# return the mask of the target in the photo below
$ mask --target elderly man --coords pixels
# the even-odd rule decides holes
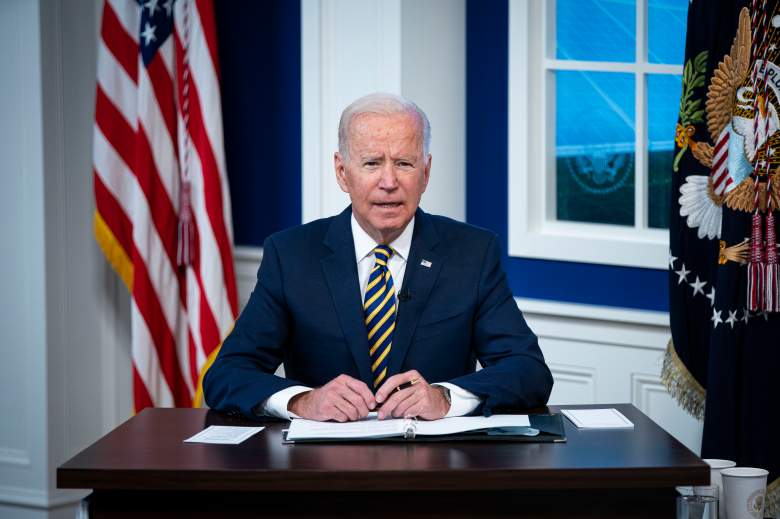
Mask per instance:
[[[340,421],[359,420],[375,409],[379,418],[414,416],[428,420],[477,413],[488,415],[496,408],[528,408],[546,404],[553,382],[537,342],[513,300],[501,264],[497,235],[444,217],[427,214],[417,207],[429,181],[431,165],[429,121],[414,103],[395,95],[375,94],[358,99],[343,111],[339,126],[339,150],[334,157],[336,181],[353,203],[340,214],[274,234],[266,240],[257,285],[204,381],[205,398],[210,407],[251,417],[266,415]],[[283,361],[287,378],[273,375]],[[475,372],[475,360],[479,360],[484,369]]]

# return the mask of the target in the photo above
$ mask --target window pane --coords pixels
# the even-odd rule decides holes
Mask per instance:
[[[668,228],[670,195],[669,191],[671,184],[675,129],[681,93],[681,75],[647,75],[648,121],[648,223],[650,228]]]
[[[648,0],[648,62],[652,63],[675,64],[682,64],[684,54],[687,17],[687,11],[689,4],[689,0]]]
[[[636,8],[634,0],[558,0],[556,4],[556,55],[557,59],[597,61],[634,62],[635,57]]]
[[[555,75],[556,81],[556,218],[562,220],[629,225],[634,225],[634,187],[635,91],[634,74],[603,72],[557,71]]]

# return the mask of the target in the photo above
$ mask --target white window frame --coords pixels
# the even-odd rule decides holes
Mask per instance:
[[[645,268],[666,269],[668,254],[668,230],[648,228],[647,141],[647,103],[646,74],[682,74],[682,66],[647,63],[647,43],[646,24],[647,0],[637,0],[636,21],[636,63],[574,61],[555,59],[555,2],[540,0],[511,0],[509,8],[509,122],[508,126],[509,164],[509,255],[514,256]],[[635,220],[632,226],[556,221],[555,150],[555,92],[554,73],[558,70],[609,71],[635,73]]]

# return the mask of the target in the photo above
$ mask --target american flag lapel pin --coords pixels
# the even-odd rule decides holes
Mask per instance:
[[[433,265],[432,264],[429,260],[423,259],[420,264],[425,267],[428,268],[429,268]]]

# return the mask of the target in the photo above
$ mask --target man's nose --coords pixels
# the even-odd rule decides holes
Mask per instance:
[[[393,164],[391,163],[386,163],[382,169],[380,180],[379,187],[383,189],[394,189],[397,187],[398,183],[397,173]]]

